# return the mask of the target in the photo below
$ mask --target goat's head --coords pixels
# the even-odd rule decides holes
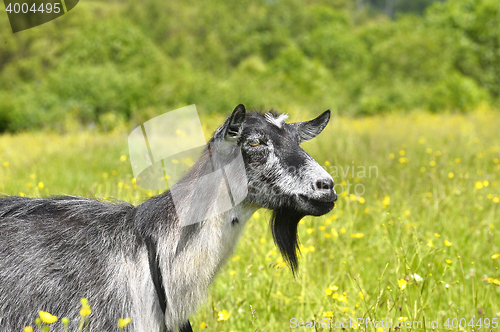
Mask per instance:
[[[298,247],[297,230],[298,222],[306,215],[320,216],[327,213],[332,209],[337,198],[332,177],[306,152],[300,147],[301,143],[317,136],[326,126],[330,118],[330,112],[327,111],[311,121],[287,124],[285,120],[287,115],[279,115],[273,112],[263,114],[255,112],[246,113],[244,105],[237,105],[231,116],[216,133],[214,139],[224,143],[226,148],[240,150],[244,161],[248,183],[248,194],[246,201],[255,205],[273,210],[271,226],[274,239],[283,256],[294,272],[297,266],[297,253]]]

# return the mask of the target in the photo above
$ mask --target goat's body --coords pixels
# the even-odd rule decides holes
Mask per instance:
[[[163,317],[150,273],[146,246],[137,230],[145,229],[152,234],[162,234],[157,240],[161,268],[167,301],[165,320],[166,326],[173,330],[183,324],[205,298],[208,288],[217,272],[232,252],[246,220],[256,208],[239,206],[223,215],[187,229],[177,225],[169,192],[147,201],[136,208],[127,204],[113,204],[75,197],[61,197],[50,199],[35,199],[12,197],[0,198],[0,331],[18,331],[27,325],[31,325],[39,310],[47,311],[57,316],[69,316],[74,329],[78,323],[79,302],[81,297],[87,297],[92,307],[91,331],[115,331],[118,317],[132,317],[128,331],[163,331]],[[183,237],[188,240],[189,250],[178,249],[178,245]],[[235,225],[225,219],[238,215],[239,224]]]

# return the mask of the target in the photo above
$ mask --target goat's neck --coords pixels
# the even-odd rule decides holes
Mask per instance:
[[[188,318],[206,298],[208,289],[218,272],[233,252],[237,244],[238,239],[247,221],[256,210],[256,206],[243,202],[232,209],[202,222],[186,226],[175,227],[164,236],[160,236],[158,244],[159,250],[160,265],[167,301],[167,307],[165,319],[168,326],[176,326],[185,322]]]

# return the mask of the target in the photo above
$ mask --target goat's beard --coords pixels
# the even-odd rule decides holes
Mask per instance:
[[[305,215],[298,212],[294,209],[287,207],[282,207],[273,211],[272,217],[270,223],[273,237],[275,242],[281,253],[284,260],[291,269],[294,276],[298,267],[298,253],[300,253],[298,235],[298,223]]]

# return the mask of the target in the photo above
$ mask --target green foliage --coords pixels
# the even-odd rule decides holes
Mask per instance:
[[[500,93],[500,7],[497,1],[491,0],[474,1],[470,0],[461,0],[448,2],[432,7],[428,14],[428,19],[434,28],[446,31],[451,37],[457,55],[454,62],[454,67],[464,75],[470,77],[486,90],[494,98],[498,98]]]
[[[500,104],[500,9],[495,0],[458,0],[431,5],[423,16],[401,16],[394,21],[378,16],[361,15],[348,0],[306,1],[292,0],[223,2],[219,0],[170,2],[128,0],[120,3],[82,2],[68,14],[47,24],[15,34],[10,32],[6,15],[0,15],[0,38],[3,42],[0,52],[0,132],[47,128],[63,131],[80,126],[96,125],[103,130],[112,130],[114,121],[120,126],[127,122],[133,125],[169,110],[194,103],[202,110],[228,113],[238,102],[259,108],[330,110],[346,114],[373,114],[390,110],[449,110],[468,111],[483,103],[494,105]],[[368,18],[361,23],[359,17]]]

